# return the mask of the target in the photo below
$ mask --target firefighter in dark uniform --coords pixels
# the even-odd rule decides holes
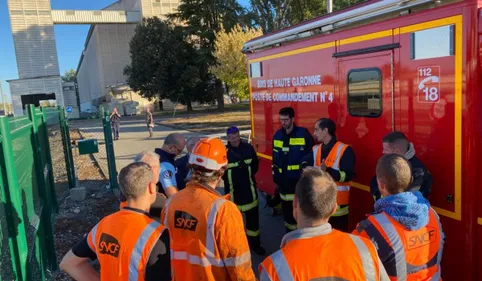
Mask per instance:
[[[228,142],[227,147],[228,169],[223,176],[224,185],[226,194],[230,194],[230,200],[234,202],[240,211],[246,215],[246,233],[250,248],[257,254],[263,256],[266,251],[261,247],[260,238],[259,215],[259,203],[255,178],[258,168],[258,157],[252,145],[241,140],[238,128],[234,126],[227,129],[227,136]]]
[[[336,128],[334,121],[328,118],[321,118],[315,124],[314,135],[319,144],[313,147],[309,154],[302,159],[301,164],[302,168],[309,166],[317,167],[326,172],[334,179],[337,185],[337,210],[330,218],[329,223],[336,229],[342,231],[348,231],[349,198],[351,181],[356,176],[355,171],[355,155],[351,146],[338,141],[335,134]]]
[[[275,193],[279,194],[281,201],[282,208],[286,230],[288,232],[296,230],[296,222],[293,216],[293,206],[292,206],[296,184],[301,174],[301,159],[311,152],[314,143],[314,139],[307,129],[303,127],[296,126],[294,122],[295,113],[293,107],[286,107],[279,110],[279,117],[282,127],[273,135],[272,152],[272,161],[273,179],[276,186]]]

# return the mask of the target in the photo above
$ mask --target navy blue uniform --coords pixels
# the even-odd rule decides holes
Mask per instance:
[[[177,170],[176,175],[176,179],[178,190],[180,190],[184,189],[189,178],[190,174],[190,169],[188,168],[189,162],[189,153],[175,160],[175,167]]]
[[[289,135],[283,128],[279,129],[273,136],[272,149],[272,153],[273,157],[272,161],[273,179],[279,190],[285,223],[287,232],[291,231],[296,229],[296,222],[293,217],[292,212],[292,203],[294,196],[296,184],[300,177],[301,173],[301,161],[306,155],[310,153],[315,142],[311,134],[306,128],[297,126],[293,123],[293,129]]]
[[[251,247],[260,247],[259,204],[255,176],[258,170],[259,162],[256,152],[251,144],[241,141],[239,147],[233,147],[228,143],[227,147],[228,169],[223,176],[224,185],[225,189],[225,193],[231,195],[231,200],[237,205],[238,209],[246,215],[246,233]]]

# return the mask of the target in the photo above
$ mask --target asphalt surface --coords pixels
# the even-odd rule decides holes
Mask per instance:
[[[162,146],[163,143],[168,134],[175,132],[184,134],[186,138],[192,136],[207,136],[204,135],[157,124],[154,128],[154,134],[153,138],[148,138],[149,134],[144,119],[139,117],[123,117],[120,126],[119,140],[114,142],[114,145],[117,171],[119,171],[128,164],[131,163],[136,154],[144,150],[151,151]],[[268,207],[265,208],[265,201],[263,196],[260,196],[260,220],[261,242],[266,251],[266,256],[259,256],[251,250],[253,269],[258,276],[258,265],[269,255],[278,250],[282,238],[285,232],[282,216],[272,216],[272,209]],[[76,127],[80,129],[85,138],[97,138],[102,144],[103,140],[103,129],[99,122],[91,121],[84,124],[77,124]],[[105,175],[108,175],[107,164],[105,153],[105,148],[100,145],[99,152],[94,155]],[[219,134],[214,134],[211,136],[219,136]]]

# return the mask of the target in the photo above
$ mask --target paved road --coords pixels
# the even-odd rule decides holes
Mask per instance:
[[[144,150],[152,151],[156,148],[161,147],[166,136],[173,132],[183,133],[186,137],[200,135],[185,130],[181,130],[157,124],[154,128],[154,137],[149,139],[146,125],[143,119],[124,117],[122,121],[119,135],[120,139],[114,142],[116,161],[116,167],[118,171],[130,163],[136,154]],[[270,208],[264,208],[265,204],[264,198],[260,195],[260,227],[262,244],[266,250],[268,255],[279,249],[280,242],[284,233],[284,228],[282,216],[272,216]],[[85,138],[98,138],[102,143],[103,137],[102,127],[89,124],[81,125],[79,123],[77,127],[83,132]],[[99,153],[95,154],[97,160],[106,175],[108,175],[105,153],[105,148],[101,145],[99,148]],[[258,256],[252,251],[252,258],[253,268],[257,274],[257,268],[259,264],[265,257]]]

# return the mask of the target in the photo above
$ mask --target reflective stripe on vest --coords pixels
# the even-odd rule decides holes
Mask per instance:
[[[221,207],[227,200],[223,198],[219,198],[214,201],[208,214],[206,237],[206,249],[203,257],[196,255],[190,254],[184,251],[177,251],[171,250],[171,260],[179,260],[186,261],[191,264],[200,266],[205,267],[213,266],[220,267],[227,267],[229,266],[236,267],[249,261],[251,256],[250,251],[248,251],[237,257],[232,257],[224,259],[216,258],[215,253],[215,233],[214,233],[217,214],[218,211]],[[165,220],[167,222],[167,210]],[[167,209],[167,202],[166,207]]]
[[[349,234],[349,235],[356,247],[360,256],[365,276],[365,280],[370,281],[374,281],[378,280],[378,277],[375,265],[373,261],[373,258],[369,250],[362,240],[357,236]],[[293,273],[291,272],[290,267],[282,251],[283,250],[279,250],[271,255],[272,263],[275,270],[280,281],[294,281]],[[260,281],[265,281],[272,280],[267,272],[263,267],[260,278]]]
[[[151,252],[152,249],[155,245],[155,243],[153,244],[151,249],[146,249],[148,240],[160,225],[160,223],[156,221],[153,221],[146,226],[142,232],[141,236],[138,239],[136,243],[133,251],[130,258],[129,271],[129,280],[138,280],[139,276],[139,271],[138,271],[142,256],[145,251]],[[164,230],[160,233],[162,234]]]
[[[349,195],[350,187],[347,183],[343,182],[346,177],[346,173],[339,170],[340,163],[343,153],[346,149],[347,145],[337,141],[328,155],[327,159],[322,161],[322,144],[317,145],[313,147],[313,151],[314,167],[321,167],[323,161],[324,164],[328,158],[333,165],[328,164],[326,167],[339,171],[340,175],[340,182],[336,182],[338,191],[337,196],[337,201],[338,205],[348,205],[349,199]],[[349,212],[348,206],[342,207],[338,206],[337,210],[333,216],[340,216],[347,215]],[[332,153],[336,150],[336,154]]]
[[[398,281],[403,281],[407,280],[409,274],[413,274],[436,265],[437,267],[437,271],[431,280],[440,280],[440,265],[442,254],[442,250],[444,238],[441,231],[440,234],[439,248],[436,255],[428,262],[420,266],[413,266],[407,262],[405,254],[405,248],[401,238],[394,226],[385,213],[381,213],[371,216],[376,220],[382,229],[374,228],[379,232],[383,231],[391,244],[392,251],[395,257],[396,265],[396,276],[390,276],[392,277],[396,277]],[[429,212],[432,212],[437,220],[439,232],[442,228],[438,216],[432,208]],[[381,232],[379,236],[384,237]]]
[[[228,165],[228,182],[230,189],[231,201],[234,202],[234,185],[232,177],[232,171],[230,168],[238,167],[240,162],[243,162],[248,165],[248,176],[250,183],[250,188],[252,195],[253,201],[254,199],[254,201],[248,204],[241,205],[237,205],[238,209],[242,212],[245,212],[250,210],[257,206],[258,206],[258,199],[255,199],[254,198],[256,198],[256,188],[254,182],[252,178],[252,170],[251,168],[252,158],[248,159],[243,160],[245,161],[241,161],[230,163]]]

